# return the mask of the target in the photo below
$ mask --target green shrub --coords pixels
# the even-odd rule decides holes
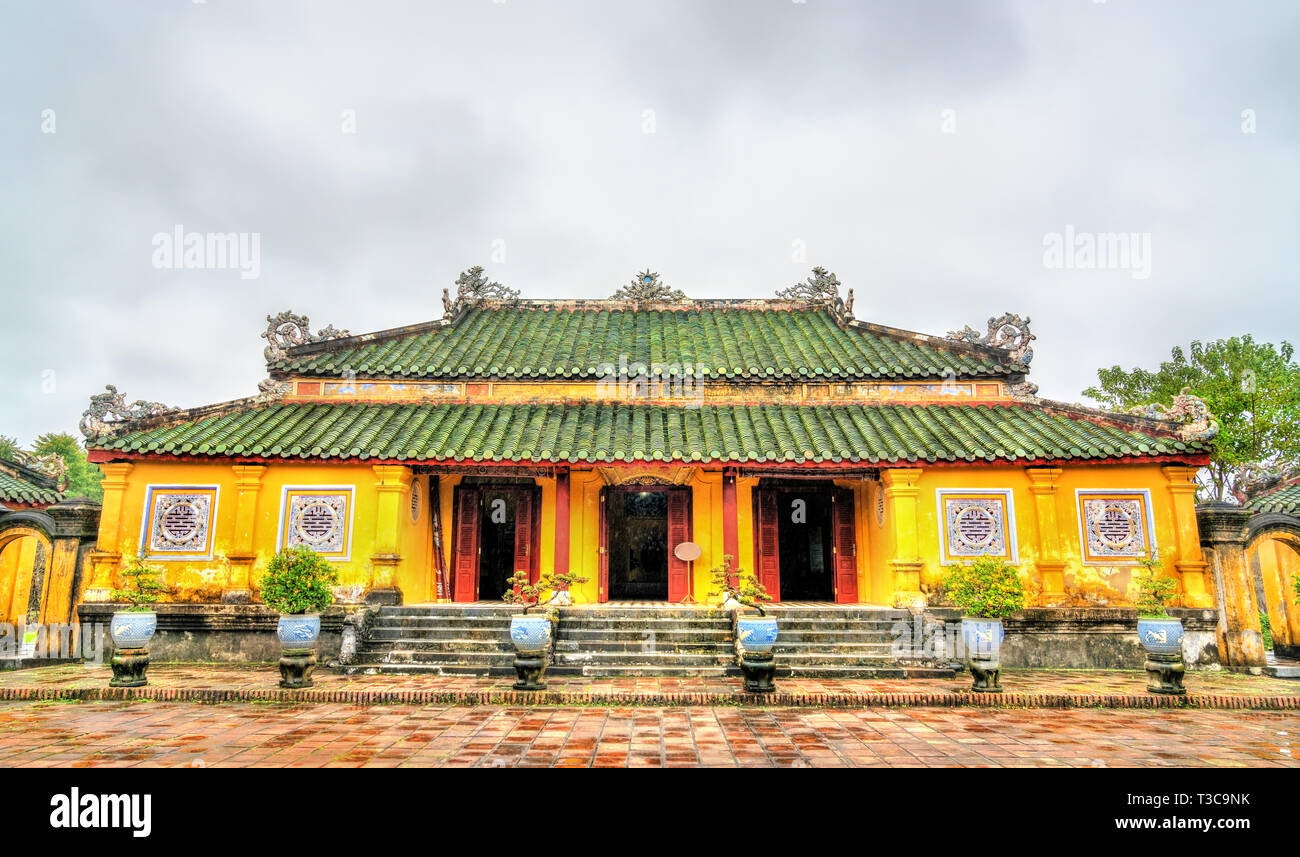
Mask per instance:
[[[1135,605],[1139,616],[1145,618],[1169,618],[1165,607],[1174,597],[1178,583],[1173,579],[1159,574],[1162,562],[1156,554],[1138,561],[1142,569],[1135,573],[1134,580],[1137,590]]]
[[[283,549],[272,558],[260,583],[262,600],[272,609],[284,614],[318,613],[331,604],[335,598],[330,588],[338,583],[337,571],[324,556],[305,546],[301,545]]]
[[[1263,641],[1263,646],[1266,651],[1272,651],[1274,646],[1269,616],[1266,612],[1260,611],[1259,615]]]
[[[155,603],[168,591],[167,586],[160,580],[161,570],[145,564],[140,558],[136,558],[121,574],[126,580],[122,589],[112,589],[111,596],[115,601],[126,601],[130,605],[124,609],[125,612],[151,612]]]
[[[955,566],[944,576],[943,585],[947,597],[961,610],[963,615],[973,618],[1004,619],[1025,608],[1025,596],[1023,586],[1016,568],[1003,560],[993,557],[981,557],[972,563]]]

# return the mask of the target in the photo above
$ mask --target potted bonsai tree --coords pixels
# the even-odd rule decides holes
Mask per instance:
[[[111,596],[117,601],[126,602],[127,606],[114,613],[108,629],[115,649],[111,662],[113,673],[110,685],[117,687],[136,687],[146,685],[149,660],[148,645],[157,628],[157,615],[153,607],[168,589],[160,579],[162,571],[146,564],[138,557],[121,573],[124,580],[123,589],[112,589]]]
[[[772,650],[778,636],[777,619],[768,616],[762,605],[772,600],[770,595],[753,574],[741,569],[732,569],[732,556],[724,555],[722,563],[711,570],[712,594],[722,597],[721,607],[731,613],[735,635],[735,645],[747,692],[765,693],[774,691],[773,677],[775,668]],[[758,610],[758,616],[740,614],[742,606]]]
[[[943,583],[947,596],[962,612],[961,629],[967,664],[973,678],[972,692],[1001,692],[1000,675],[1000,649],[1005,633],[1002,620],[1023,609],[1025,602],[1024,590],[1017,569],[1000,558],[984,556],[971,563],[954,566],[945,577]]]
[[[1180,619],[1169,616],[1165,607],[1174,597],[1177,585],[1174,579],[1159,574],[1163,563],[1154,552],[1152,555],[1139,561],[1140,569],[1134,574],[1134,584],[1137,590],[1135,604],[1138,614],[1138,636],[1147,654],[1145,666],[1148,676],[1148,690],[1153,693],[1170,694],[1184,694],[1183,677],[1185,669],[1182,659],[1181,646],[1184,633]]]
[[[520,569],[510,579],[510,586],[502,596],[505,603],[522,606],[522,612],[511,617],[510,636],[516,654],[514,666],[518,677],[513,688],[523,690],[545,690],[543,679],[549,661],[550,649],[558,619],[556,594],[562,590],[566,595],[569,585],[584,582],[588,579],[573,574],[543,575],[536,583],[530,582],[528,573]],[[542,605],[542,595],[548,591],[553,592],[544,613],[529,616],[529,610]]]
[[[334,601],[332,589],[338,582],[337,572],[326,557],[303,545],[283,549],[272,558],[260,583],[262,599],[267,606],[281,614],[277,627],[277,636],[284,649],[279,664],[281,675],[280,687],[292,689],[312,687],[311,675],[317,662],[315,651],[320,632],[320,613]]]
[[[551,594],[548,604],[558,607],[571,605],[572,601],[570,590],[572,585],[586,582],[589,578],[579,576],[570,572],[551,575],[547,578]]]

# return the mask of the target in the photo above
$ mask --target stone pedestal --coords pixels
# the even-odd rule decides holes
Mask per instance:
[[[147,648],[130,648],[116,650],[111,659],[113,677],[110,681],[110,687],[139,687],[148,685],[146,673],[149,663],[149,654]]]
[[[748,693],[770,693],[776,691],[773,679],[775,670],[774,655],[770,652],[762,654],[752,653],[741,654],[739,663],[744,677],[744,690]]]
[[[971,691],[979,693],[1000,693],[1004,690],[1000,684],[1000,661],[996,658],[972,657],[968,663],[973,681]]]
[[[532,691],[543,690],[547,687],[543,680],[547,665],[547,657],[545,653],[533,654],[516,653],[514,665],[517,675],[517,680],[513,686],[516,690],[527,690]]]
[[[317,663],[317,658],[314,650],[285,650],[279,661],[281,676],[280,687],[287,689],[300,689],[312,687],[314,683],[311,676]]]
[[[1183,683],[1185,669],[1181,656],[1177,654],[1156,654],[1148,653],[1145,667],[1148,677],[1147,688],[1150,693],[1181,695],[1187,693]]]

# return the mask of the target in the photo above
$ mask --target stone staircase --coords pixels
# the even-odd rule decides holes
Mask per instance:
[[[472,676],[513,675],[514,652],[509,639],[510,617],[520,610],[506,605],[440,605],[381,607],[372,618],[358,647],[354,661],[339,668],[347,674],[392,674],[413,673]]]
[[[789,606],[778,604],[765,607],[766,613],[778,620],[779,634],[774,650],[777,677],[898,679],[903,678],[946,678],[955,675],[952,669],[934,669],[903,665],[895,658],[892,650],[897,623],[905,623],[911,628],[908,611],[882,607],[813,605]]]
[[[553,661],[546,674],[554,676],[717,677],[740,674],[734,656],[734,636],[729,616],[720,610],[664,604],[561,607]],[[509,641],[509,621],[519,608],[502,605],[441,605],[380,607],[372,616],[352,662],[338,666],[347,674],[513,675],[513,650]],[[895,624],[910,620],[906,611],[877,607],[833,607],[829,605],[769,606],[767,612],[778,619],[780,630],[776,651],[777,677],[866,678],[951,677],[952,670],[910,667],[896,661],[891,653]]]
[[[663,605],[562,608],[556,637],[554,662],[548,671],[549,675],[616,676],[686,676],[712,677],[739,673],[735,663],[733,634],[729,618],[723,611]]]

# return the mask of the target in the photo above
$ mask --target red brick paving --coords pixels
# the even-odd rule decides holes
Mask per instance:
[[[1290,712],[1261,712],[940,708],[860,709],[657,707],[543,708],[488,706],[357,706],[329,703],[281,705],[102,702],[74,703],[0,703],[0,767],[256,766],[277,767],[575,767],[1070,766],[1074,767],[1267,766],[1300,767],[1300,716]]]
[[[285,701],[453,704],[508,704],[698,705],[743,704],[847,707],[914,705],[946,706],[973,705],[1073,707],[1149,707],[1164,705],[1212,708],[1300,709],[1300,682],[1224,671],[1196,671],[1187,675],[1188,698],[1159,697],[1146,692],[1143,671],[1005,670],[1003,675],[1004,695],[969,695],[969,678],[877,680],[778,679],[776,697],[764,698],[743,695],[740,678],[608,678],[548,677],[548,691],[542,694],[513,693],[511,678],[416,675],[378,675],[342,676],[322,669],[315,674],[316,688],[288,693],[277,688],[279,674],[274,666],[157,664],[149,669],[150,687],[132,690],[109,689],[109,669],[69,665],[0,673],[0,701],[63,698],[94,700],[145,698],[173,701]]]

